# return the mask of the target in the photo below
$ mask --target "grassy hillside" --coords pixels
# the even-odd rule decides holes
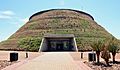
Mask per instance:
[[[44,34],[48,33],[53,34],[74,34],[76,39],[79,50],[81,50],[80,46],[81,48],[82,46],[80,45],[84,44],[83,49],[86,50],[91,50],[90,43],[94,42],[96,40],[100,39],[104,39],[108,38],[108,39],[112,37],[113,36],[104,29],[104,28],[97,24],[94,20],[90,15],[83,12],[79,12],[74,10],[56,9],[57,10],[53,10],[43,11],[33,15],[27,23],[23,26],[7,40],[0,43],[0,49],[20,49],[19,44],[18,46],[18,42],[22,39],[30,37],[31,38],[39,38],[40,41],[43,38]]]

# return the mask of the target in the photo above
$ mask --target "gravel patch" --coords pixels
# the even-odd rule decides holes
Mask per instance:
[[[106,66],[105,62],[102,62],[99,64],[91,62],[87,62],[85,61],[84,63],[94,70],[120,70],[120,62],[116,62],[114,65],[111,61],[110,64],[109,62],[110,66]]]
[[[0,60],[0,70],[6,67],[7,66],[11,65],[15,63],[17,62],[15,61],[16,62],[11,62],[6,60]]]

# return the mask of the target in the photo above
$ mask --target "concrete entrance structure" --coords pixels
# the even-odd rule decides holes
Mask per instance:
[[[73,34],[46,34],[42,40],[39,51],[41,52],[50,51],[78,51],[76,43],[75,38]]]

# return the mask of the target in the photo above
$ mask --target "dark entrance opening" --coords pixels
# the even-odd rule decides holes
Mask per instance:
[[[62,39],[48,39],[47,37],[47,45],[48,47],[46,51],[69,51],[67,50],[72,51],[74,51],[72,49],[73,47],[71,43],[70,43],[72,39],[71,38],[69,39],[64,39],[66,38]],[[72,46],[72,47],[71,48],[71,46]]]
[[[64,49],[63,48],[64,44],[63,43],[59,43],[57,44],[56,45],[56,50],[59,51],[63,51]]]

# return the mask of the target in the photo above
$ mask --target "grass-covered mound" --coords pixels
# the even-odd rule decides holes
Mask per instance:
[[[42,38],[43,38],[44,34],[48,33],[53,34],[74,34],[77,42],[78,48],[80,50],[91,50],[90,43],[91,43],[98,39],[108,39],[112,37],[112,35],[105,30],[105,29],[95,22],[94,18],[90,15],[84,12],[76,10],[66,9],[50,9],[52,10],[47,10],[36,13],[31,16],[28,22],[24,25],[15,33],[7,40],[0,43],[0,49],[16,49],[20,50],[22,45],[22,44],[20,45],[21,40],[24,40],[25,42],[29,42],[28,39],[29,38],[36,38],[38,43],[39,42],[41,42]],[[38,46],[34,45],[31,47],[27,45],[26,48],[27,46],[29,50],[32,51],[38,50],[39,45],[40,43],[37,45]],[[23,50],[26,47],[22,47]],[[35,43],[37,43],[36,42],[32,42]]]

